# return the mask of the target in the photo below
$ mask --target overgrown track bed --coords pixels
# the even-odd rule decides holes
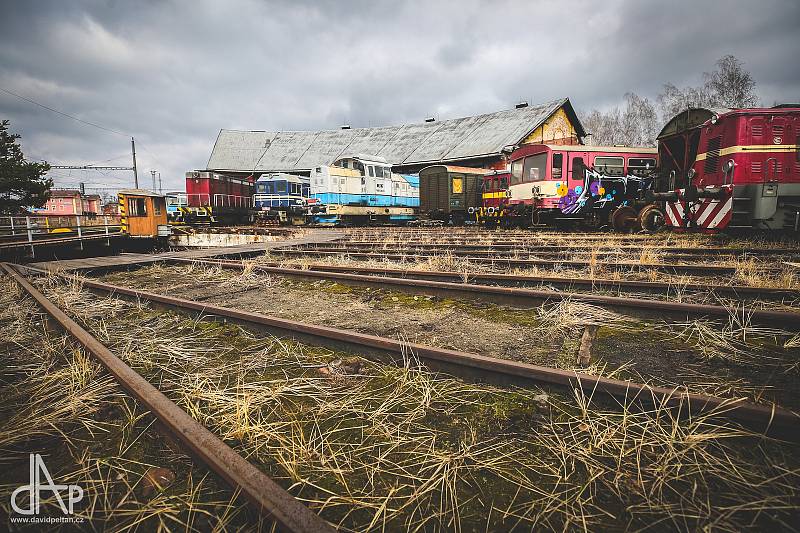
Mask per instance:
[[[694,304],[638,298],[630,298],[582,293],[569,293],[535,289],[515,288],[425,280],[418,278],[379,276],[329,272],[306,269],[301,270],[257,265],[248,265],[252,269],[267,274],[333,280],[340,282],[382,287],[397,287],[401,290],[434,294],[441,293],[485,299],[499,303],[515,302],[529,305],[552,301],[569,300],[588,303],[623,311],[656,315],[667,314],[684,320],[696,317],[721,317],[726,318],[743,313],[751,323],[800,329],[800,312],[750,309],[721,305]],[[196,261],[201,264],[220,266],[224,268],[246,269],[244,262],[213,260]],[[193,263],[187,259],[184,263]]]
[[[736,273],[738,266],[732,265],[627,262],[611,262],[584,260],[563,260],[517,259],[506,257],[477,257],[470,255],[464,255],[463,259],[477,265],[493,265],[520,268],[540,268],[544,269],[579,268],[633,269],[676,274],[684,274],[712,276]],[[406,253],[352,252],[345,249],[341,251],[330,251],[307,249],[287,249],[272,249],[271,253],[278,256],[295,257],[333,257],[342,256],[349,259],[362,260],[393,261],[423,261],[441,257],[437,254],[412,252]],[[755,265],[757,270],[767,273],[777,273],[783,270],[779,267]]]
[[[369,252],[413,255],[418,254],[444,254],[456,256],[507,259],[532,259],[549,258],[585,260],[587,256],[593,259],[602,258],[606,260],[633,261],[645,264],[696,261],[704,261],[718,264],[729,263],[735,264],[743,260],[748,260],[762,266],[767,262],[791,260],[800,258],[800,253],[792,251],[781,254],[750,254],[734,250],[706,253],[702,249],[689,253],[668,252],[656,247],[647,246],[622,249],[615,247],[596,248],[580,247],[560,247],[533,249],[522,247],[473,247],[399,244],[395,245],[381,244],[354,246],[346,242],[337,242],[329,244],[289,247],[284,249],[336,252],[342,254]]]
[[[283,319],[216,305],[162,295],[83,279],[82,284],[87,288],[155,303],[178,309],[192,311],[239,321],[331,343],[340,343],[351,349],[402,359],[409,350],[432,367],[463,377],[501,384],[529,385],[539,383],[546,383],[581,389],[587,394],[604,393],[616,398],[626,405],[633,401],[653,402],[669,406],[680,406],[688,413],[700,413],[715,412],[761,431],[775,432],[780,435],[800,440],[800,416],[792,412],[775,406],[767,407],[737,400],[729,400],[615,379],[498,359],[475,354],[398,341],[393,339]]]
[[[669,387],[677,387],[728,398],[745,398],[767,405],[772,403],[800,409],[800,391],[797,386],[798,335],[768,327],[750,325],[746,313],[721,320],[696,319],[688,322],[642,319],[626,316],[586,303],[565,300],[532,308],[516,308],[468,299],[412,295],[385,288],[340,284],[333,280],[305,280],[259,273],[250,267],[258,262],[248,262],[244,272],[197,264],[152,267],[105,275],[104,281],[136,289],[178,295],[182,297],[274,315],[287,319],[339,327],[381,336],[396,336],[413,342],[557,368],[600,374],[612,373],[629,379]],[[597,341],[589,365],[577,364],[576,355],[583,331],[590,326],[597,326]]]
[[[453,281],[465,283],[474,283],[478,282],[490,285],[522,287],[548,287],[587,288],[593,291],[607,289],[620,294],[624,292],[638,292],[652,294],[662,294],[671,299],[680,301],[683,294],[695,292],[701,292],[711,295],[729,295],[738,299],[755,299],[765,301],[786,301],[793,302],[800,298],[800,289],[746,286],[742,285],[718,285],[694,283],[682,281],[668,282],[560,276],[542,276],[493,273],[422,270],[397,268],[365,267],[358,264],[342,265],[319,263],[304,263],[300,265],[286,264],[274,261],[257,260],[257,264],[261,266],[291,268],[296,272],[299,265],[304,270],[370,274],[411,279]],[[246,264],[234,260],[233,264]]]
[[[194,419],[115,355],[99,341],[69,317],[49,300],[9,264],[3,263],[2,268],[63,328],[90,353],[105,366],[123,388],[145,406],[169,431],[171,435],[235,488],[241,491],[258,509],[267,513],[288,531],[303,532],[334,531],[331,527],[284,490]]]
[[[544,252],[563,253],[570,252],[616,254],[628,251],[638,252],[647,249],[664,254],[698,256],[739,255],[750,255],[774,257],[800,257],[800,248],[792,247],[773,248],[704,246],[696,247],[661,245],[660,243],[646,243],[632,244],[611,242],[600,247],[596,244],[587,244],[572,240],[572,244],[535,244],[527,242],[508,242],[502,241],[483,244],[475,244],[451,242],[426,242],[418,240],[404,240],[400,243],[376,239],[371,241],[341,240],[327,244],[308,246],[317,249],[344,247],[351,249],[377,249],[390,250],[399,248],[414,249],[421,248],[440,251],[521,252]]]
[[[42,278],[36,281],[46,294],[102,338],[179,403],[291,489],[302,494],[344,531],[423,531],[640,530],[662,531],[712,529],[728,531],[756,531],[788,528],[798,509],[800,466],[795,447],[740,430],[719,417],[701,415],[678,419],[671,409],[660,406],[642,412],[630,406],[607,405],[576,390],[575,396],[472,385],[431,373],[415,364],[410,352],[400,367],[378,364],[326,350],[314,350],[286,339],[264,338],[235,327],[158,311],[138,302],[92,297],[77,284],[64,285],[58,278]],[[188,520],[152,503],[132,514],[132,494],[119,506],[131,516],[127,526],[146,528],[166,516],[164,529],[211,530],[198,522],[219,511],[193,499]],[[104,463],[97,468],[111,483],[128,472],[109,471]],[[216,528],[242,528],[241,523],[226,521]],[[116,505],[116,498],[107,503],[101,496],[95,506]],[[0,306],[0,321],[13,309]],[[2,293],[0,299],[5,304],[15,299]],[[179,507],[183,502],[173,499],[170,507]]]

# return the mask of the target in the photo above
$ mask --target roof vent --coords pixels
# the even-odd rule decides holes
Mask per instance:
[[[426,117],[424,120],[424,122],[428,123],[433,122],[436,120],[435,117],[431,116],[430,117]]]
[[[519,101],[515,106],[516,109],[521,109],[527,107],[529,105],[527,101]]]
[[[345,124],[341,125],[340,129],[344,130],[348,130],[351,129],[351,125],[349,124]]]

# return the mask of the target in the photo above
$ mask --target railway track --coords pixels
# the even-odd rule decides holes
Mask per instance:
[[[271,515],[284,530],[296,532],[334,532],[332,527],[206,428],[168,398],[50,301],[13,267],[7,263],[2,263],[3,270],[35,300],[44,311],[100,362],[126,391],[144,405],[163,425],[176,440],[184,445],[188,451],[225,480],[234,488],[238,488],[259,511]]]
[[[336,346],[382,359],[401,360],[410,351],[431,368],[464,378],[497,384],[527,387],[544,384],[583,390],[590,397],[606,395],[627,407],[639,403],[647,406],[662,405],[674,408],[687,417],[697,413],[710,413],[733,421],[755,431],[779,438],[800,442],[800,415],[775,405],[769,406],[755,404],[740,399],[734,400],[692,393],[684,390],[655,387],[644,384],[501,359],[470,353],[399,341],[394,339],[294,321],[232,308],[158,294],[89,280],[81,279],[84,288],[102,293],[150,302],[156,305],[245,324],[319,343],[321,341],[327,346]],[[23,267],[32,272],[46,273],[42,270]],[[66,274],[58,274],[66,280],[73,277]]]
[[[336,242],[329,245],[315,245],[296,249],[305,249],[340,252],[340,253],[357,252],[368,250],[383,253],[431,253],[446,254],[461,257],[533,258],[548,257],[579,257],[588,255],[606,257],[630,255],[634,256],[649,252],[672,261],[691,261],[702,259],[719,260],[723,259],[756,258],[760,261],[771,260],[779,260],[785,257],[792,259],[800,256],[797,252],[766,254],[746,254],[733,251],[722,252],[712,251],[707,253],[701,248],[687,252],[670,252],[655,248],[630,247],[625,249],[611,247],[604,249],[597,249],[573,247],[543,247],[539,248],[494,246],[457,246],[397,244],[366,245]]]
[[[577,268],[611,268],[615,269],[655,271],[676,274],[713,275],[733,274],[738,270],[736,265],[721,265],[665,263],[614,262],[575,260],[519,259],[504,257],[477,257],[469,255],[458,256],[474,264],[525,268],[538,267],[553,269],[564,267]],[[409,254],[395,253],[339,251],[333,251],[306,249],[286,249],[271,250],[270,254],[293,257],[345,257],[352,259],[387,261],[423,261],[442,257],[442,254],[408,253]],[[758,271],[765,272],[779,272],[781,268],[772,266],[761,266]]]
[[[418,278],[379,276],[305,269],[275,267],[255,265],[252,270],[264,273],[293,277],[323,279],[368,286],[395,287],[405,291],[443,294],[447,296],[466,296],[488,300],[498,303],[520,303],[528,305],[552,301],[568,300],[582,302],[629,312],[649,314],[655,316],[666,314],[674,315],[684,319],[700,317],[726,318],[743,314],[753,323],[775,326],[780,325],[800,329],[800,313],[784,311],[756,310],[743,311],[736,308],[720,305],[692,304],[658,300],[536,289],[503,287],[481,284],[434,281]],[[198,260],[197,263],[218,266],[229,269],[244,269],[243,262],[219,260]],[[192,260],[178,260],[190,264]]]
[[[416,280],[435,280],[517,287],[539,287],[543,286],[595,288],[619,291],[654,293],[675,293],[685,291],[703,292],[711,294],[728,295],[740,299],[755,299],[777,301],[800,298],[800,290],[780,288],[755,287],[739,285],[717,285],[693,283],[676,283],[633,280],[551,276],[533,276],[497,273],[467,273],[452,271],[439,271],[368,267],[360,267],[356,265],[330,265],[317,263],[303,265],[304,270],[369,274],[380,276],[386,276]],[[268,267],[287,267],[279,262],[258,263]],[[241,265],[241,261],[221,259],[221,263]],[[292,272],[299,272],[294,267]]]
[[[505,251],[536,252],[589,252],[593,250],[581,244],[562,245],[558,244],[502,243],[484,244],[428,243],[421,241],[405,241],[401,243],[394,243],[377,240],[373,241],[351,241],[341,240],[331,244],[353,248],[389,248],[401,245],[410,248],[427,248],[435,250]],[[800,257],[800,249],[792,248],[720,247],[683,247],[654,245],[652,251],[668,254],[695,255],[729,255],[789,256]],[[617,244],[607,245],[606,250],[596,250],[600,253],[605,253],[611,251],[639,251],[643,250],[643,245]]]

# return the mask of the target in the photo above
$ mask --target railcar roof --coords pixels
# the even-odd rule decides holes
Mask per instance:
[[[623,146],[612,146],[590,145],[551,145],[543,145],[553,150],[560,151],[565,151],[569,152],[573,151],[582,152],[602,152],[625,153],[640,153],[657,154],[658,152],[657,147]]]
[[[136,196],[159,197],[163,197],[163,194],[159,194],[155,192],[143,189],[123,189],[118,191],[118,194],[122,194],[130,196]]]
[[[275,180],[285,180],[289,182],[309,182],[311,178],[304,176],[299,176],[294,174],[286,173],[271,173],[267,174],[264,174],[257,179],[256,182],[268,181]]]
[[[446,165],[431,165],[420,170],[420,175],[424,172],[428,172],[434,169],[445,169],[449,173],[457,173],[478,175],[482,175],[486,174],[489,170],[484,168],[464,167],[460,166]]]

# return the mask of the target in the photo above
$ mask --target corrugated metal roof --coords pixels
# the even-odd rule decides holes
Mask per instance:
[[[369,154],[383,157],[393,165],[410,165],[454,161],[491,155],[500,154],[504,147],[517,144],[566,103],[570,116],[574,114],[568,99],[564,98],[539,105],[456,119],[388,127],[298,132],[299,131],[277,132],[221,130],[207,165],[207,170],[228,171],[307,171],[317,166],[329,164],[340,156],[352,154]],[[578,132],[583,131],[579,123],[575,125]]]

